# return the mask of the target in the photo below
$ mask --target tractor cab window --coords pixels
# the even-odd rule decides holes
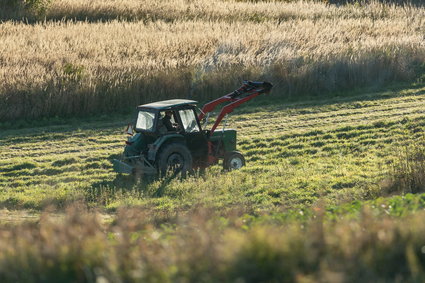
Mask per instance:
[[[146,111],[139,111],[136,123],[136,130],[153,131],[153,127],[154,123],[155,113]]]
[[[179,112],[180,116],[185,132],[190,133],[194,132],[198,132],[200,131],[196,118],[194,110],[190,109],[186,109],[188,110],[180,110]]]
[[[160,112],[160,114],[158,122],[158,131],[163,134],[167,132],[171,132],[176,131],[179,129],[178,123],[176,121],[175,116],[175,112],[171,110],[166,110],[168,111],[164,111]]]

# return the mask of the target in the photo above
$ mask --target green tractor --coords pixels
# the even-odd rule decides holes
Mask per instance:
[[[242,154],[236,150],[236,130],[230,129],[216,130],[223,118],[237,107],[259,95],[271,92],[272,84],[265,82],[258,82],[244,81],[243,85],[235,91],[204,105],[198,116],[197,112],[196,101],[181,99],[166,100],[138,106],[134,125],[129,125],[127,132],[131,135],[126,142],[122,160],[113,159],[114,170],[119,173],[136,174],[166,174],[168,170],[177,173],[185,173],[195,168],[205,168],[223,160],[223,168],[227,170],[238,169],[245,165],[245,160]],[[231,102],[222,108],[214,124],[210,130],[202,129],[201,120],[206,124],[210,113],[220,104],[225,102]]]

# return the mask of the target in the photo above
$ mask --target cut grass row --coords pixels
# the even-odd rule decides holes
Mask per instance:
[[[127,120],[95,122],[77,126],[64,125],[62,132],[58,126],[50,126],[19,130],[6,130],[1,133],[0,158],[0,201],[2,206],[10,208],[31,208],[40,209],[51,204],[63,205],[76,200],[82,200],[96,206],[114,210],[123,205],[139,205],[151,207],[156,210],[176,211],[185,210],[194,205],[206,205],[221,209],[243,205],[253,210],[268,211],[310,206],[318,200],[323,199],[330,205],[358,199],[372,199],[382,194],[382,189],[378,184],[384,177],[390,163],[398,156],[405,145],[423,140],[423,87],[418,86],[400,93],[396,92],[383,94],[373,94],[374,100],[367,99],[347,101],[331,100],[318,106],[302,104],[284,106],[244,107],[231,118],[230,124],[238,129],[239,148],[246,157],[248,166],[237,172],[223,173],[218,166],[183,180],[153,179],[136,183],[132,177],[119,176],[112,171],[110,160],[122,152],[125,136],[121,131]]]

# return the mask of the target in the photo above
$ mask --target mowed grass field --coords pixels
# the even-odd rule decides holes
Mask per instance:
[[[425,98],[423,85],[400,90],[364,94],[358,97],[339,98],[301,103],[281,104],[271,95],[236,111],[227,122],[238,131],[238,149],[246,156],[247,164],[241,171],[223,172],[219,165],[184,179],[171,179],[145,178],[140,180],[113,172],[110,161],[122,153],[126,136],[124,129],[131,116],[110,118],[105,116],[90,120],[74,120],[69,123],[32,128],[10,129],[1,131],[0,158],[0,206],[12,209],[42,209],[51,204],[62,206],[76,200],[82,200],[92,206],[113,211],[118,207],[140,205],[150,207],[154,210],[183,211],[196,205],[206,206],[221,209],[243,206],[250,211],[277,211],[295,208],[307,208],[321,199],[330,205],[359,200],[372,199],[384,195],[380,182],[385,179],[391,163],[406,154],[406,146],[416,145],[423,141],[424,112]]]
[[[425,104],[425,86],[418,84],[390,90],[310,102],[284,104],[270,95],[235,111],[228,122],[238,130],[239,149],[247,158],[247,166],[238,171],[224,172],[219,165],[185,178],[156,178],[136,179],[132,176],[122,176],[112,171],[110,160],[122,152],[126,135],[123,130],[130,116],[100,117],[83,120],[68,120],[44,126],[2,130],[0,138],[0,279],[4,282],[29,281],[91,282],[98,280],[142,282],[317,282],[323,280],[328,282],[391,281],[418,282],[424,278],[424,223],[425,195],[423,191]],[[410,169],[403,172],[404,164]]]

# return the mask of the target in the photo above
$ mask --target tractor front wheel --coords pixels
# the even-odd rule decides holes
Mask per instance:
[[[240,152],[234,151],[226,153],[223,163],[223,168],[226,170],[235,170],[239,169],[244,166],[245,166],[245,159],[243,155]]]
[[[163,149],[160,151],[157,162],[158,168],[160,174],[165,175],[169,171],[175,174],[180,173],[184,174],[192,169],[192,157],[190,152],[188,148],[184,144],[178,143],[170,143],[172,144],[165,145]]]

